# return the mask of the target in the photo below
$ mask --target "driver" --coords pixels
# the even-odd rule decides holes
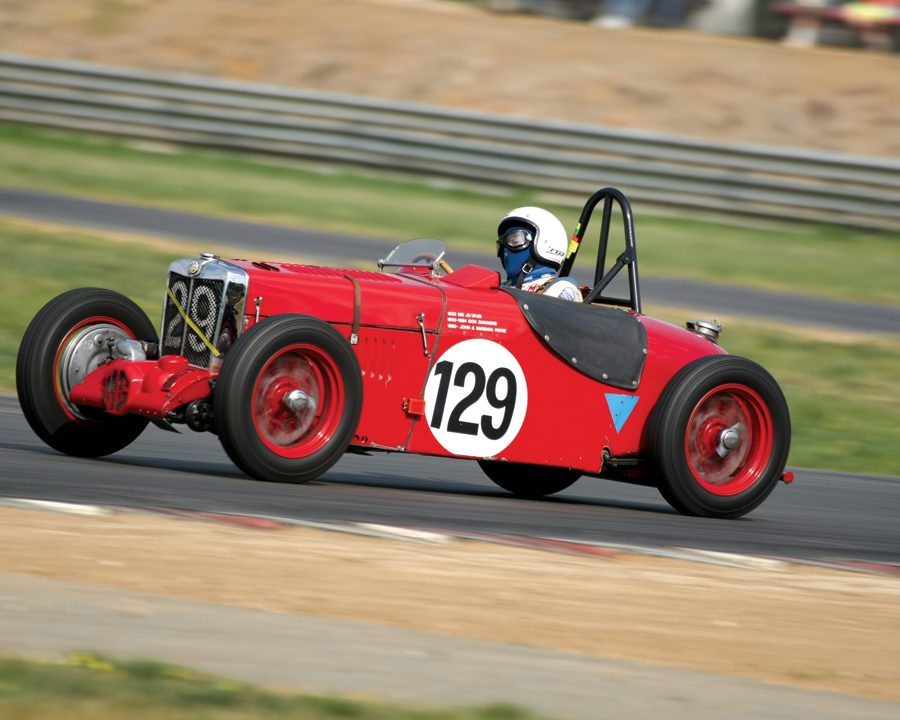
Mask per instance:
[[[501,221],[498,228],[497,252],[507,276],[506,285],[566,300],[583,301],[578,284],[569,278],[559,278],[557,274],[564,258],[568,242],[565,228],[556,216],[546,210],[535,207],[520,207],[509,212]]]

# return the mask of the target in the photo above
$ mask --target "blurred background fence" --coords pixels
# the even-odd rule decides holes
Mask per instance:
[[[892,230],[900,227],[900,161],[760,146],[725,145],[646,132],[620,130],[566,122],[525,119],[196,76],[162,74],[69,61],[41,60],[0,53],[0,120],[141,139],[269,154],[328,163],[341,163],[504,188],[530,188],[578,203],[599,186],[614,185],[643,203],[680,211],[704,211],[824,222]]]

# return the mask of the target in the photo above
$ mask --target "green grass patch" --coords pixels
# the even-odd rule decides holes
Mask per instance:
[[[573,229],[580,209],[545,203],[533,193],[492,191],[488,176],[481,191],[442,188],[397,176],[346,170],[317,170],[308,164],[209,151],[158,146],[155,151],[118,141],[76,134],[45,131],[0,123],[0,185],[16,186],[396,240],[438,236],[452,247],[492,248],[498,221],[509,209],[522,204],[540,204],[557,213],[566,226]],[[726,223],[652,216],[637,206],[636,228],[642,272],[896,305],[900,305],[897,274],[900,269],[900,233],[858,232],[839,227],[751,222]],[[596,237],[589,235],[581,262],[593,266]]]
[[[898,358],[900,354],[900,335],[889,338],[829,339],[806,337],[802,334],[743,322],[732,322],[721,339],[724,347],[731,353],[747,356],[761,363],[775,376],[785,393],[792,417],[793,438],[790,463],[796,466],[900,476],[900,386],[897,382]]]
[[[729,352],[750,357],[769,369],[783,387],[791,409],[794,432],[791,465],[894,475],[900,476],[900,462],[895,449],[900,446],[900,385],[896,381],[900,337],[854,339],[835,333],[823,336],[736,320],[728,324],[721,343]],[[160,318],[167,265],[175,257],[190,255],[200,250],[189,245],[166,248],[120,241],[90,233],[42,227],[26,223],[0,220],[0,247],[4,261],[0,274],[4,312],[0,317],[0,389],[13,390],[15,356],[24,330],[39,308],[57,294],[73,287],[96,286],[122,291],[142,306],[155,323]],[[651,309],[652,313],[681,324],[684,317]]]
[[[0,316],[0,388],[12,389],[14,385],[14,366],[20,340],[29,322],[44,304],[63,291],[78,287],[102,287],[122,292],[139,304],[156,324],[161,316],[167,269],[172,259],[183,254],[165,249],[114,241],[90,234],[62,229],[47,229],[0,219],[0,257],[4,258],[0,271],[0,300],[5,310]]]
[[[193,720],[212,718],[219,720],[329,720],[350,718],[356,720],[539,720],[539,716],[511,705],[497,704],[474,708],[449,709],[409,707],[335,697],[283,694],[161,663],[149,661],[122,662],[89,654],[70,654],[65,664],[40,663],[0,657],[0,717],[22,720],[43,720],[47,718],[64,718],[70,720]]]
[[[764,366],[780,384],[788,402],[792,423],[792,443],[789,464],[793,466],[900,476],[900,458],[896,450],[900,445],[900,384],[896,383],[897,359],[900,354],[900,334],[889,336],[848,335],[836,331],[778,327],[760,322],[733,319],[726,322],[720,343],[729,353],[747,357]],[[648,313],[682,327],[688,315],[674,311],[649,308]]]

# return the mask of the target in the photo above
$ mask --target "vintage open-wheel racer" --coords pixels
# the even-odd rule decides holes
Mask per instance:
[[[540,497],[566,489],[583,475],[655,486],[673,507],[685,514],[734,518],[760,505],[778,481],[793,478],[785,469],[791,434],[788,408],[780,388],[768,372],[750,360],[728,354],[716,343],[720,328],[715,322],[691,321],[683,329],[642,314],[632,212],[622,192],[609,188],[596,192],[585,205],[560,272],[569,275],[594,209],[604,201],[594,284],[584,288],[583,304],[501,286],[499,272],[470,264],[454,271],[445,263],[443,242],[423,238],[398,246],[374,271],[218,258],[212,254],[174,261],[170,266],[160,334],[133,301],[113,291],[90,288],[67,291],[40,310],[27,329],[18,354],[16,379],[22,411],[35,432],[51,447],[73,456],[94,457],[116,452],[131,443],[151,421],[168,428],[178,424],[217,434],[228,455],[247,475],[260,480],[301,483],[322,475],[346,452],[392,451],[474,459],[494,483],[517,495]],[[625,249],[607,271],[605,267],[613,203],[624,218]],[[628,298],[606,296],[611,281],[627,268]]]

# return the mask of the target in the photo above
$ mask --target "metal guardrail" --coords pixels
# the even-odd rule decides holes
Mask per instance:
[[[749,145],[724,145],[645,132],[616,130],[566,122],[531,120],[196,76],[162,74],[72,61],[35,59],[0,52],[0,120],[186,144],[275,154],[319,161],[347,163],[506,187],[515,186],[553,192],[580,202],[598,186],[620,186],[632,199],[662,207],[825,222],[882,229],[900,228],[900,161]]]

